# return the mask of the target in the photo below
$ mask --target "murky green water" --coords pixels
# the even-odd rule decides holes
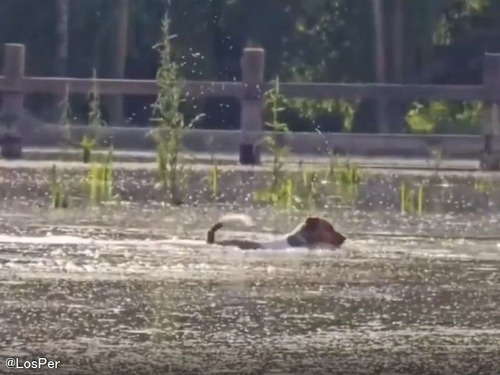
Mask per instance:
[[[360,187],[361,193],[353,204],[335,202],[303,212],[282,212],[269,208],[256,208],[247,202],[239,205],[226,196],[226,204],[207,203],[171,209],[154,202],[155,192],[149,185],[124,179],[120,187],[136,200],[94,209],[73,209],[55,212],[46,208],[49,197],[45,196],[43,180],[35,172],[8,186],[4,173],[0,189],[8,193],[0,206],[0,358],[45,356],[62,362],[62,373],[173,373],[422,374],[498,374],[500,370],[500,209],[498,191],[494,183],[482,190],[471,180],[449,179],[446,186],[428,188],[424,215],[400,215],[399,198],[400,179],[374,180]],[[223,211],[244,211],[254,216],[258,227],[221,232],[221,236],[240,236],[266,240],[295,226],[309,211],[325,216],[350,238],[343,249],[337,252],[296,249],[277,251],[246,251],[204,245],[206,229]],[[0,374],[6,370],[0,361]]]

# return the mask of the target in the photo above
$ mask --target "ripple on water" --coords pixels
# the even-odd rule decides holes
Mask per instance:
[[[425,363],[434,366],[442,353],[462,359],[460,365],[480,352],[491,369],[498,357],[500,292],[498,239],[462,239],[447,235],[433,237],[365,235],[350,234],[345,247],[339,251],[292,249],[280,251],[243,251],[206,245],[203,240],[176,233],[152,234],[150,227],[123,229],[112,227],[97,229],[90,225],[79,232],[78,228],[40,224],[34,235],[25,227],[0,236],[0,346],[0,355],[23,355],[36,352],[52,353],[77,370],[80,358],[85,358],[97,368],[108,366],[110,358],[131,368],[138,362],[162,372],[167,362],[175,368],[212,366],[226,369],[246,365],[256,368],[263,359],[269,360],[271,369],[316,373],[345,369],[369,369],[383,360],[386,366],[407,366],[400,371]],[[271,237],[269,233],[251,233],[250,236]],[[193,232],[200,223],[193,221]]]

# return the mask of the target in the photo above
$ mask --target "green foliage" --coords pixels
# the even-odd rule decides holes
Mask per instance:
[[[280,92],[279,83],[279,79],[276,78],[273,89],[269,90],[266,94],[266,106],[270,107],[271,121],[265,123],[273,132],[280,133],[282,136],[289,132],[287,124],[279,121],[278,116],[285,108],[283,105],[284,99]],[[264,139],[264,143],[273,155],[272,166],[272,174],[271,191],[279,190],[283,175],[282,169],[286,158],[289,152],[289,147],[280,144],[279,140],[272,136],[266,136]],[[285,142],[285,138],[282,137],[280,141]]]
[[[423,186],[419,185],[418,187],[410,187],[404,182],[402,182],[400,192],[401,210],[401,214],[415,214],[421,215],[423,214],[424,192]]]
[[[102,132],[102,127],[107,125],[106,124],[102,117],[101,104],[101,100],[99,91],[97,83],[97,73],[95,69],[93,69],[92,84],[92,89],[89,95],[89,112],[88,114],[92,137],[95,141],[98,147]]]
[[[113,171],[112,167],[113,153],[113,149],[110,148],[107,156],[103,161],[91,163],[87,181],[89,192],[90,205],[95,205],[112,200],[113,194]]]
[[[289,6],[289,13],[267,15],[270,17],[279,18],[286,27],[276,30],[277,36],[285,34],[289,38],[288,43],[279,50],[282,54],[281,62],[278,69],[284,79],[297,81],[335,82],[356,81],[373,81],[373,67],[367,66],[366,61],[372,61],[373,45],[373,39],[371,2],[364,0],[358,1],[341,0],[337,1],[318,0],[314,1],[293,1]]]
[[[157,70],[158,62],[156,51],[150,48],[158,39],[162,15],[168,10],[172,21],[172,32],[178,35],[171,50],[181,75],[189,79],[214,79],[214,74],[221,71],[226,60],[238,64],[239,51],[248,39],[266,49],[266,79],[279,75],[284,81],[315,82],[370,82],[374,80],[374,45],[371,0],[252,1],[234,0],[135,0],[130,2],[127,66],[131,78],[152,78],[150,72]],[[431,67],[434,44],[463,44],[467,47],[484,43],[485,50],[494,49],[496,40],[490,37],[499,31],[498,3],[490,0],[457,0],[451,5],[449,0],[403,1],[404,25],[404,49],[405,80],[413,82],[422,75],[426,76]],[[67,69],[69,76],[86,77],[96,67],[103,77],[111,73],[113,61],[111,55],[117,36],[112,32],[115,19],[115,3],[108,0],[69,1],[69,38],[71,46]],[[27,72],[35,76],[53,76],[58,42],[57,31],[58,19],[54,7],[30,0],[5,0],[0,7],[0,42],[22,42],[28,46]],[[311,130],[314,125],[327,132],[334,123],[336,129],[351,130],[356,103],[330,101],[326,104],[305,100],[307,104],[290,102],[279,121],[286,122],[291,130]],[[127,111],[143,122],[151,117],[148,98],[130,98],[127,102]],[[463,38],[472,29],[471,16],[486,15],[493,17],[484,30],[473,30],[484,36],[479,42],[474,38]],[[73,98],[72,104],[76,117],[85,118],[87,102]],[[30,109],[44,111],[42,100],[26,101]],[[389,46],[392,40],[392,32],[386,32]],[[417,59],[422,69],[414,71]]]
[[[270,110],[271,117],[270,121],[265,123],[272,131],[285,133],[289,131],[287,124],[279,121],[279,114],[286,109],[285,108],[286,99],[280,92],[280,86],[279,79],[280,78],[276,77],[273,83],[274,87],[265,94],[266,106]]]
[[[289,131],[288,125],[280,120],[280,114],[286,110],[287,101],[280,91],[279,79],[275,78],[273,88],[266,93],[266,107],[270,118],[265,124],[276,134],[273,136],[268,136],[264,138],[265,143],[272,155],[271,176],[269,187],[262,191],[258,191],[255,195],[255,199],[259,202],[270,204],[274,206],[290,210],[301,208],[314,207],[318,194],[319,176],[317,171],[311,170],[304,170],[297,181],[291,174],[289,176],[284,169],[287,157],[289,153],[289,148],[284,144],[286,140],[285,136]]]
[[[484,114],[484,107],[482,103],[473,102],[471,103],[466,102],[460,103],[449,103],[442,101],[432,102],[426,105],[418,103],[414,103],[407,116],[407,120],[413,133],[447,133],[470,134],[479,134],[481,131],[480,123],[481,119]]]
[[[269,186],[265,191],[257,192],[256,197],[257,201],[269,202],[275,205],[283,205],[291,209],[293,205],[293,194],[294,188],[293,181],[286,178],[283,170],[286,158],[289,152],[289,148],[279,143],[284,143],[285,139],[277,140],[276,135],[264,137],[264,143],[272,154],[271,182]],[[279,114],[285,109],[284,105],[285,99],[280,93],[279,80],[280,79],[276,78],[272,89],[265,93],[266,107],[269,108],[270,120],[265,123],[271,130],[281,136],[289,132],[287,124],[279,121]]]
[[[352,128],[355,110],[355,105],[354,105],[347,101],[341,100],[322,100],[318,101],[295,99],[292,103],[291,108],[295,102],[302,116],[312,121],[313,124],[317,122],[318,117],[326,116],[328,118],[333,120],[338,119],[342,125],[341,130],[346,131],[350,131]],[[328,130],[328,127],[324,128]]]
[[[82,148],[82,159],[83,163],[88,163],[91,161],[91,157],[92,151],[95,147],[96,143],[96,140],[86,135],[84,135],[80,144]]]
[[[208,140],[208,144],[210,145],[211,155],[211,161],[212,167],[209,173],[207,180],[207,186],[210,193],[210,197],[212,200],[216,200],[218,196],[219,192],[219,179],[221,174],[215,154],[214,149],[214,137],[210,136]]]
[[[300,203],[300,199],[296,192],[296,188],[294,183],[291,178],[286,178],[273,191],[269,190],[257,191],[254,196],[256,201],[262,203],[269,204],[276,207],[285,209],[290,210],[296,209]]]
[[[100,96],[96,80],[97,78],[96,70],[94,68],[93,73],[93,80],[92,89],[89,95],[89,112],[88,114],[90,130],[89,135],[84,135],[80,145],[82,148],[82,159],[83,163],[89,163],[91,160],[93,150],[99,146],[100,138],[101,140],[102,127],[106,125],[105,121],[102,119],[101,104]]]
[[[50,188],[52,200],[52,207],[56,209],[65,208],[69,207],[69,197],[67,193],[63,178],[59,174],[55,163],[50,170]]]
[[[221,173],[216,160],[212,157],[212,168],[209,175],[208,181],[208,185],[210,193],[211,199],[214,200],[217,198],[219,191],[219,183],[220,173]]]
[[[314,208],[316,204],[316,201],[319,196],[319,187],[320,181],[318,172],[314,170],[304,170],[302,176],[302,194],[299,196],[304,197],[299,201],[303,201],[303,206],[310,208]]]
[[[463,2],[463,5],[468,13],[476,14],[480,14],[486,11],[491,3],[491,0],[468,0]]]
[[[333,131],[337,132],[346,131],[351,131],[357,104],[342,100],[312,100],[296,98],[284,98],[282,103],[283,109],[278,116],[278,121],[290,124],[289,131],[314,131],[318,132]]]
[[[333,193],[340,198],[341,202],[351,204],[353,204],[359,193],[359,187],[362,181],[362,171],[355,165],[349,161],[342,163],[340,163],[336,155],[331,151],[330,156],[329,166],[326,172],[326,181],[328,181]]]
[[[184,165],[181,159],[181,153],[183,146],[184,131],[186,126],[183,114],[178,110],[184,100],[182,91],[183,85],[178,65],[172,58],[171,36],[169,31],[170,21],[166,13],[162,22],[162,34],[161,41],[155,47],[159,54],[160,62],[156,78],[160,89],[153,107],[153,116],[152,121],[156,122],[157,128],[152,132],[156,147],[159,179],[164,191],[168,192],[171,204],[179,204],[182,200],[181,186],[184,181]]]
[[[479,180],[474,181],[474,190],[479,193],[489,193],[493,191],[494,189],[494,185],[492,181],[490,180],[483,180],[477,179]]]

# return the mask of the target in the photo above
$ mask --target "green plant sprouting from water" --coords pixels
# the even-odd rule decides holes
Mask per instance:
[[[101,106],[101,101],[97,83],[97,74],[95,68],[93,71],[92,85],[92,89],[89,95],[89,111],[88,115],[90,128],[90,134],[84,136],[80,144],[82,148],[82,161],[88,164],[91,160],[92,151],[99,146],[99,142],[101,137],[102,129],[106,124],[102,117]]]
[[[348,203],[353,203],[357,197],[359,192],[359,186],[362,181],[362,173],[361,169],[349,161],[342,163],[339,162],[338,158],[332,150],[330,156],[329,165],[326,174],[326,179],[329,183],[335,195],[339,196],[342,201]]]
[[[155,47],[159,54],[160,64],[156,77],[159,88],[158,94],[153,107],[153,121],[157,123],[157,127],[153,132],[153,138],[156,144],[157,164],[158,177],[164,191],[169,192],[170,202],[174,204],[181,202],[181,187],[185,179],[184,166],[181,156],[184,133],[186,126],[184,117],[179,108],[183,101],[183,83],[178,65],[173,59],[172,54],[170,29],[170,21],[166,13],[162,21],[162,35],[161,40]]]
[[[88,135],[84,135],[80,144],[82,148],[82,159],[83,163],[89,163],[91,159],[92,151],[95,148],[96,144],[96,140]]]
[[[441,168],[443,157],[443,152],[442,148],[438,148],[431,151],[431,155],[433,158],[433,168],[437,171]]]
[[[217,163],[217,161],[212,155],[212,166],[208,179],[208,185],[211,199],[213,200],[217,199],[217,197],[219,193],[219,186],[220,170]]]
[[[424,192],[422,184],[417,187],[410,187],[404,182],[402,182],[400,191],[401,213],[404,214],[415,214],[421,215],[423,214]]]
[[[96,205],[100,203],[112,200],[113,196],[113,170],[112,166],[113,156],[113,149],[110,148],[105,159],[101,161],[92,163],[89,170],[88,179],[89,199],[91,205]]]
[[[50,170],[50,186],[52,201],[52,207],[56,209],[63,208],[67,208],[69,205],[69,198],[63,180],[59,174],[55,163]]]
[[[361,173],[359,168],[349,162],[339,168],[338,173],[340,185],[345,186],[358,186],[361,181]]]
[[[285,108],[285,99],[280,92],[279,79],[276,78],[272,89],[265,93],[266,106],[269,110],[271,118],[266,124],[275,134],[271,136],[264,137],[264,143],[272,155],[271,180],[269,187],[264,190],[256,193],[256,200],[269,203],[275,205],[285,207],[289,209],[293,208],[297,199],[295,192],[295,187],[291,178],[287,178],[284,172],[285,160],[289,153],[289,148],[283,144],[285,135],[289,132],[288,125],[279,121],[279,115]]]
[[[318,188],[320,180],[318,172],[314,170],[304,170],[302,174],[302,184],[303,194],[300,195],[303,197],[303,206],[310,208],[314,207],[316,203],[316,200],[319,194]]]
[[[491,192],[494,188],[494,186],[491,180],[488,181],[479,179],[474,181],[474,190],[478,193],[487,193]]]
[[[266,93],[266,106],[270,108],[271,120],[265,124],[274,132],[279,133],[279,136],[283,136],[289,132],[287,124],[279,121],[279,115],[285,108],[283,104],[285,100],[280,92],[279,79],[275,78],[274,87]],[[283,178],[283,169],[285,160],[289,152],[289,148],[279,143],[282,142],[271,136],[266,136],[264,141],[272,154],[272,172],[271,191],[279,190],[280,186],[279,186]]]
[[[89,123],[91,127],[92,135],[98,145],[102,134],[102,129],[106,124],[102,117],[101,106],[101,102],[100,95],[97,83],[97,73],[95,69],[93,69],[92,85],[92,89],[89,98]]]
[[[280,185],[271,193],[267,192],[267,194],[263,193],[261,200],[272,204],[272,205],[290,210],[297,208],[298,204],[300,201],[296,192],[296,188],[294,183],[291,178],[287,178],[278,184]]]
[[[210,197],[212,200],[216,200],[218,196],[219,192],[219,180],[221,173],[215,154],[214,149],[214,138],[215,137],[211,136],[208,141],[209,146],[210,144],[211,156],[211,161],[212,167],[209,173],[207,180],[208,190],[210,193]]]
[[[71,145],[71,134],[72,120],[71,122],[72,111],[70,102],[69,97],[69,85],[66,85],[64,95],[60,104],[61,108],[60,124],[63,128],[63,132],[64,146]]]

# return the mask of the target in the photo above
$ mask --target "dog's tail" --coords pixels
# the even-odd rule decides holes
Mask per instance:
[[[247,226],[253,226],[254,224],[253,220],[250,216],[243,214],[228,214],[221,217],[216,224],[213,225],[207,234],[207,243],[212,245],[215,241],[215,232],[225,226],[233,224],[241,224]]]

